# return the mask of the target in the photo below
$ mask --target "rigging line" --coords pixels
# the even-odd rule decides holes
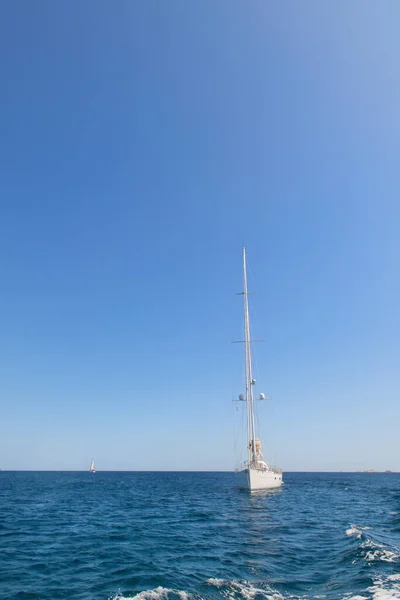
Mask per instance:
[[[235,459],[237,463],[243,462],[243,446],[242,439],[244,435],[244,408],[243,403],[240,403],[240,408],[239,423],[236,427],[236,420],[235,418],[239,403],[232,399],[232,409],[233,431],[233,435],[234,451]],[[240,448],[240,451],[237,449]]]
[[[239,439],[239,434],[240,436],[240,452],[237,452],[236,457],[239,463],[243,462],[244,459],[243,454],[245,446],[243,443],[243,439],[245,439],[245,417],[244,419],[245,408],[243,404],[241,402],[240,407],[239,425],[238,432],[238,441]]]
[[[256,380],[257,380],[260,375],[261,378],[261,373],[260,364],[258,358],[258,353],[256,347],[253,350],[253,374]],[[257,409],[255,412],[258,433],[260,438],[266,437],[263,435],[266,430],[263,426],[265,419],[261,421],[258,405]],[[251,305],[251,310],[252,314],[255,318],[253,318],[253,322],[255,321],[257,324],[257,309],[255,309],[253,300],[249,298],[249,305]],[[251,266],[249,267],[250,277],[251,279],[253,272]]]
[[[245,409],[244,404],[241,408],[241,423],[242,427],[241,432],[242,440],[247,438],[246,437],[245,428],[246,430],[245,423]],[[247,451],[246,444],[241,443],[240,449],[241,447],[240,454],[240,461],[242,462],[244,461],[246,456],[247,456]]]
[[[235,422],[235,417],[234,419],[235,413],[235,408],[232,402],[232,412],[233,430],[233,440],[234,454],[236,458],[237,444],[237,438]]]
[[[237,467],[237,465],[240,460],[241,456],[239,456],[238,448],[239,444],[240,426],[240,421],[239,423],[239,427],[236,428],[235,416],[236,410],[235,411],[236,406],[234,406],[234,402],[232,402],[232,417],[234,425],[234,452],[236,464]]]

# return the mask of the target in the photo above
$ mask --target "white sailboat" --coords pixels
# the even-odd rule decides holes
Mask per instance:
[[[246,403],[247,426],[247,444],[248,458],[240,467],[235,470],[237,485],[241,488],[251,491],[262,490],[280,487],[282,484],[282,470],[269,464],[263,460],[261,440],[256,436],[255,397],[254,389],[256,383],[252,373],[251,343],[247,281],[246,252],[245,248],[242,249],[243,263],[244,289],[242,293],[244,298],[245,368],[245,387],[246,391],[245,398],[242,393],[238,400]],[[258,400],[265,400],[265,395],[261,393]]]
[[[95,466],[94,459],[92,459],[90,464],[89,471],[90,472],[95,473]]]

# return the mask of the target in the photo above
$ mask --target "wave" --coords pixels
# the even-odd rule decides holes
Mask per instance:
[[[363,526],[351,525],[351,527],[350,528],[346,530],[346,535],[349,536],[355,535],[359,538],[363,535],[363,531],[368,530],[372,529],[371,528],[367,526]]]
[[[284,596],[279,592],[268,585],[260,587],[247,581],[229,580],[214,578],[207,579],[205,584],[214,588],[227,600],[252,600],[256,599],[271,600],[310,600],[330,598],[329,594],[325,595],[312,596],[304,595],[298,596],[290,594]],[[385,577],[381,576],[374,579],[371,585],[357,594],[348,594],[337,596],[337,600],[400,600],[400,574],[393,574]],[[119,593],[108,600],[188,600],[192,598],[199,600],[205,600],[201,595],[160,586],[153,589],[143,591],[132,596],[124,596]]]
[[[371,595],[372,600],[400,600],[400,574],[389,575],[389,576],[385,578],[382,577],[375,580],[372,586],[367,589],[367,590]]]
[[[386,562],[394,562],[400,558],[400,555],[390,550],[385,549],[383,545],[373,543],[373,542],[369,541],[369,545],[371,549],[367,551],[364,557],[366,561],[371,562],[376,560]]]
[[[360,531],[357,527],[353,526],[345,531],[347,536],[357,535],[357,536],[359,539],[362,535],[362,531]]]
[[[223,597],[229,600],[239,599],[252,600],[256,597],[261,597],[267,600],[285,600],[284,596],[277,591],[268,586],[264,588],[257,587],[246,581],[226,580],[214,578],[210,578],[205,583],[209,586],[215,587]],[[196,594],[191,594],[185,591],[172,589],[160,586],[153,589],[140,592],[133,596],[124,596],[120,593],[108,599],[111,600],[188,600],[195,597],[199,600],[203,600],[202,597]]]
[[[396,549],[390,549],[383,544],[375,541],[369,538],[367,538],[361,545],[360,547],[363,553],[363,558],[368,562],[376,561],[391,562],[397,561],[400,557],[400,555]]]
[[[351,527],[345,531],[347,536],[354,536],[358,539],[364,538],[364,540],[359,547],[361,551],[361,557],[368,562],[376,561],[391,562],[397,561],[400,557],[399,551],[394,548],[389,548],[378,541],[374,541],[371,537],[367,537],[364,532],[371,529],[370,528],[356,525],[351,525]]]
[[[222,596],[228,600],[240,599],[253,600],[256,596],[265,600],[285,600],[284,596],[269,586],[262,588],[245,581],[227,580],[213,578],[209,578],[205,583],[216,588]],[[185,591],[172,589],[160,586],[151,590],[145,590],[133,596],[124,596],[119,593],[108,600],[172,600],[177,599],[184,600],[188,600],[195,597],[199,600],[203,600],[202,597],[196,594],[191,594]]]
[[[363,534],[363,529],[365,528],[354,526],[356,525],[352,525],[351,528],[347,529],[346,531],[346,535],[348,536],[352,536],[354,535],[358,537],[360,539]]]
[[[237,598],[243,598],[246,600],[252,600],[257,596],[261,596],[267,600],[284,600],[284,597],[280,593],[269,586],[262,588],[256,586],[246,581],[241,582],[236,580],[227,580],[210,578],[205,582],[209,585],[215,586],[220,591],[221,595],[230,600]]]
[[[189,594],[184,591],[171,589],[160,586],[151,590],[147,590],[140,592],[133,596],[126,597],[119,593],[113,597],[108,600],[162,600],[167,599],[178,598],[181,600],[188,600]]]

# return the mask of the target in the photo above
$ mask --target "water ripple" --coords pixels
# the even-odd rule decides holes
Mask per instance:
[[[88,473],[3,473],[0,478],[0,600],[7,600],[99,600],[131,598],[141,600],[308,600],[319,598],[329,600],[400,600],[400,476],[395,474],[286,474],[282,490],[251,495],[235,490],[233,474],[221,473]]]

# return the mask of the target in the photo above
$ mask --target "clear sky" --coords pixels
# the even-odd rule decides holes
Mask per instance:
[[[243,391],[242,347],[229,341],[242,337],[241,270],[241,246],[247,245],[254,335],[267,340],[255,347],[258,387],[274,400],[263,407],[260,416],[267,457],[287,470],[400,469],[400,276],[400,69],[399,2],[356,1],[200,1],[20,0],[0,3],[0,315],[0,467],[7,469],[87,469],[93,456],[98,469],[233,469],[235,462],[233,438],[237,424],[232,399]]]

